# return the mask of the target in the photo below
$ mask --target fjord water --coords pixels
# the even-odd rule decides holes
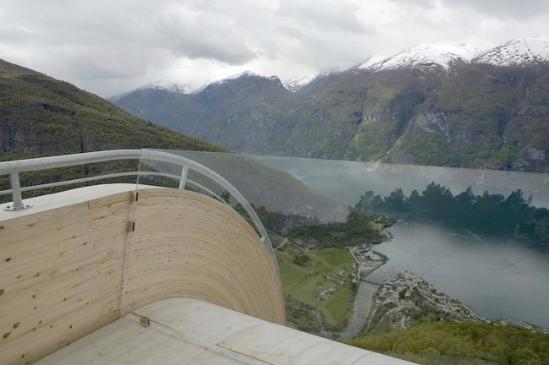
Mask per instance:
[[[420,223],[403,221],[390,228],[394,240],[377,245],[376,249],[389,257],[390,261],[367,278],[373,281],[381,281],[392,274],[406,270],[418,273],[440,290],[459,299],[485,318],[529,322],[549,329],[549,256],[526,244],[510,240],[485,238],[463,230],[453,230],[434,223]],[[549,207],[549,175],[545,174],[402,165],[398,165],[266,156],[255,156],[254,159],[266,165],[289,173],[320,193],[327,195],[349,205],[354,205],[365,191],[370,190],[383,196],[400,187],[407,193],[414,189],[421,191],[432,181],[448,187],[455,194],[471,186],[477,195],[485,192],[507,194],[516,189],[522,189],[526,196],[532,195],[532,203],[539,207]]]

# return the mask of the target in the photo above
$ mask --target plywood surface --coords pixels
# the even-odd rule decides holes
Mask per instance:
[[[290,364],[309,365],[334,364],[347,365],[411,365],[411,363],[308,334],[289,328],[258,319],[205,302],[188,298],[173,298],[160,301],[135,310],[122,318],[40,361],[37,365],[101,365],[122,364],[145,365],[239,365],[286,365]],[[140,324],[141,318],[149,318],[150,326],[144,327]]]
[[[192,192],[169,189],[142,189],[137,194],[132,191],[113,193],[106,185],[106,196],[97,197],[97,185],[92,199],[45,210],[0,221],[0,364],[26,364],[38,359],[109,323],[136,308],[165,298],[181,296],[197,298],[273,322],[284,323],[285,316],[279,278],[268,251],[249,224],[230,208],[212,198]],[[135,222],[135,230],[129,229],[129,222]]]

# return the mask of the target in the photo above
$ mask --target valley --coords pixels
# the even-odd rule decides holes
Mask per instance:
[[[462,361],[473,364],[505,364],[509,355],[514,359],[512,363],[548,358],[544,350],[549,343],[549,331],[523,322],[513,324],[505,320],[494,321],[483,318],[460,301],[442,292],[417,274],[409,271],[398,272],[375,284],[369,275],[384,265],[390,264],[391,258],[375,250],[378,246],[391,245],[390,241],[378,245],[364,244],[347,248],[321,248],[310,246],[304,247],[284,238],[277,253],[286,301],[289,325],[305,331],[348,342],[353,345],[424,364],[458,364]]]
[[[429,283],[416,274],[406,271],[395,274],[380,282],[375,282],[368,276],[391,259],[376,251],[375,245],[368,243],[345,248],[331,247],[306,246],[284,238],[277,253],[286,300],[289,321],[299,329],[337,339],[350,339],[363,334],[385,332],[392,330],[405,330],[426,321],[479,321],[480,317],[459,301],[440,292]]]
[[[447,227],[434,221],[418,222],[402,217],[398,222],[373,216],[373,221],[387,223],[376,227],[385,231],[384,240],[355,241],[354,245],[340,244],[347,239],[334,240],[334,249],[348,248],[351,258],[339,251],[334,257],[347,257],[347,270],[341,272],[337,266],[323,268],[312,276],[324,294],[327,285],[333,295],[304,303],[294,297],[286,297],[289,322],[296,327],[363,347],[424,364],[507,364],[506,357],[514,356],[510,363],[521,363],[527,359],[547,359],[542,349],[549,337],[546,306],[547,298],[547,254],[532,246],[512,239],[488,238],[466,230]],[[542,174],[536,174],[398,165],[374,164],[281,157],[257,156],[256,161],[289,173],[317,191],[348,205],[354,205],[368,189],[387,197],[401,185],[408,194],[414,190],[423,191],[431,181],[449,185],[453,193],[458,194],[471,184],[474,192],[497,192],[505,198],[522,186],[525,196],[532,195],[537,207],[546,207],[548,202]],[[312,269],[307,259],[297,259],[298,265],[292,259],[327,249],[331,245],[318,237],[331,237],[325,230],[286,227],[284,237],[290,236],[289,232],[312,232],[314,239],[294,241],[289,237],[276,255],[285,262],[280,266],[284,287],[288,281],[287,271]],[[357,283],[353,288],[352,297],[340,296],[340,285],[325,279],[334,277]],[[337,327],[327,326],[324,312],[336,310],[341,324]],[[300,281],[290,280],[292,291],[298,290]],[[296,224],[317,225],[320,223],[292,220]],[[337,303],[336,308],[323,303]],[[342,308],[348,311],[341,317]],[[491,340],[498,344],[491,347]]]
[[[548,328],[547,313],[545,303],[549,300],[547,286],[549,275],[548,256],[537,246],[503,237],[490,237],[438,224],[434,221],[418,222],[404,217],[387,229],[391,234],[392,239],[375,246],[375,251],[388,257],[389,261],[371,273],[369,280],[379,283],[401,272],[408,271],[414,272],[443,292],[465,303],[482,317],[496,320],[507,319],[517,322],[524,321]],[[316,191],[349,206],[354,206],[366,191],[371,190],[382,196],[387,196],[400,186],[408,196],[413,190],[423,191],[433,181],[449,188],[453,194],[458,194],[471,186],[475,194],[481,195],[484,191],[505,196],[520,188],[526,197],[532,195],[532,204],[540,208],[549,206],[546,176],[542,174],[386,164],[375,164],[359,162],[318,160],[300,158],[259,156],[255,159],[266,165],[289,173]],[[523,302],[522,297],[529,297],[529,302]]]

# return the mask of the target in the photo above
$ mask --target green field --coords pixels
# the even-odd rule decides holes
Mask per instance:
[[[288,243],[283,250],[277,252],[277,256],[281,274],[284,292],[287,299],[289,312],[295,310],[296,303],[302,303],[309,308],[318,310],[322,316],[327,330],[340,330],[345,326],[350,315],[355,293],[352,281],[353,265],[354,261],[348,250],[339,248],[309,249],[304,249]],[[289,313],[289,320],[300,328],[310,328],[310,323],[305,324],[301,321],[310,322],[312,319],[302,313],[298,316],[293,316]],[[319,298],[321,292],[329,292],[323,299]]]

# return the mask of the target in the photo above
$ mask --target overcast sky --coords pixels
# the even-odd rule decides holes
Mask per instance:
[[[278,75],[284,80],[352,66],[375,54],[390,54],[415,45],[428,42],[459,43],[464,42],[480,48],[495,45],[504,41],[526,36],[549,37],[549,0],[311,0],[173,0],[0,0],[0,58],[40,71],[106,97],[118,94],[154,80],[166,79],[198,85],[247,70],[266,75]]]

